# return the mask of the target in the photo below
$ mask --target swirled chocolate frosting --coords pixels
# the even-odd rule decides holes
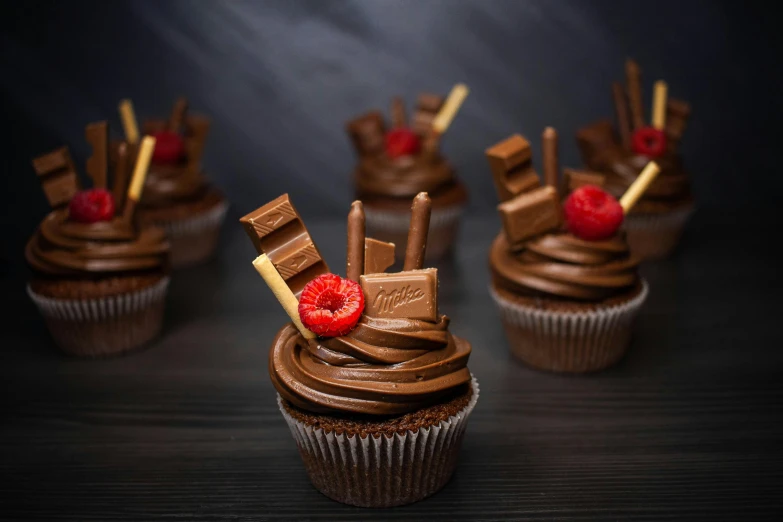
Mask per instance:
[[[209,190],[209,185],[204,175],[199,170],[193,171],[184,161],[172,164],[151,164],[148,172],[141,204],[145,207],[158,207],[165,206],[178,202],[185,202],[200,199]]]
[[[60,209],[52,212],[45,218],[26,245],[25,256],[30,267],[39,274],[53,276],[86,276],[119,274],[166,269],[169,247],[163,230],[155,227],[146,227],[140,230],[118,217],[111,221],[87,224],[68,220],[68,209]]]
[[[471,350],[469,342],[448,333],[449,319],[441,314],[437,322],[405,319],[386,319],[372,318],[365,315],[349,334],[341,337],[305,340],[291,323],[286,326],[277,334],[270,351],[269,369],[272,382],[281,396],[299,408],[317,413],[335,413],[377,415],[396,415],[411,412],[448,399],[465,389],[471,378],[467,365]]]
[[[502,232],[494,241],[490,251],[490,263],[494,284],[499,288],[518,294],[568,300],[598,301],[630,291],[639,283],[637,268],[639,261],[631,255],[627,244],[621,235],[602,241],[586,241],[564,232],[556,232],[535,237],[512,250]]]

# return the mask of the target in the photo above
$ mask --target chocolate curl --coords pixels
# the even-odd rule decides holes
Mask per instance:
[[[140,138],[137,121],[131,100],[129,99],[123,99],[119,104],[119,111],[122,122],[126,140],[130,144],[137,144]]]
[[[261,254],[253,261],[253,265],[257,271],[262,277],[285,311],[289,316],[296,327],[305,339],[315,339],[316,335],[302,324],[298,311],[298,300],[286,283],[266,254]]]
[[[556,130],[552,127],[546,127],[542,135],[543,161],[543,167],[545,184],[558,190],[559,185],[558,180],[559,175],[558,158],[558,136]]]
[[[360,276],[363,275],[365,259],[365,244],[366,232],[365,215],[362,202],[357,200],[353,202],[348,216],[347,229],[347,259],[346,278],[359,283]]]
[[[117,149],[117,153],[112,192],[115,203],[115,211],[118,215],[125,204],[126,186],[127,188],[130,171],[130,164],[129,145],[125,142],[121,142]]]
[[[656,129],[663,131],[665,129],[666,117],[668,84],[664,81],[660,80],[655,82],[654,87],[654,91],[652,111],[652,126]]]
[[[166,128],[171,132],[175,133],[179,133],[181,130],[185,121],[185,117],[188,107],[187,98],[181,97],[175,103]]]
[[[407,127],[407,116],[405,107],[404,102],[401,97],[395,97],[392,99],[391,114],[391,118],[393,127],[398,128],[402,128]]]
[[[631,126],[629,118],[626,96],[622,86],[619,82],[612,82],[612,90],[618,129],[623,147],[627,150],[631,150]]]
[[[79,182],[71,156],[67,147],[63,147],[47,154],[34,158],[32,164],[41,184],[48,202],[54,210],[67,205],[79,189]]]
[[[619,202],[623,209],[626,216],[657,176],[660,171],[659,167],[655,162],[651,161],[645,167],[631,186],[627,190],[621,198]]]
[[[645,126],[642,98],[641,79],[641,71],[637,63],[633,59],[628,59],[625,64],[627,88],[633,128],[638,129]]]
[[[93,183],[93,188],[105,189],[107,185],[108,155],[108,125],[106,121],[88,124],[85,130],[85,135],[87,142],[92,146],[92,155],[87,159],[86,166],[86,171]]]
[[[148,169],[154,149],[156,141],[154,137],[149,136],[145,136],[141,143],[140,149],[137,158],[130,184],[129,183],[123,215],[123,219],[128,223],[133,221],[137,204],[140,200]]]
[[[422,269],[425,255],[431,212],[431,200],[426,192],[421,192],[413,199],[411,218],[403,270],[405,271]]]

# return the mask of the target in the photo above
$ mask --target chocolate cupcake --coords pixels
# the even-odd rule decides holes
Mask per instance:
[[[533,167],[529,143],[522,136],[514,136],[486,150],[501,202],[498,208],[504,227],[490,248],[489,261],[492,278],[490,292],[498,307],[512,353],[526,364],[538,369],[559,372],[590,372],[605,368],[620,360],[629,346],[634,318],[647,296],[647,286],[637,272],[639,260],[632,253],[620,228],[624,216],[657,173],[658,167],[653,163],[619,203],[609,194],[595,186],[585,185],[568,197],[562,210],[556,177],[556,159],[552,158],[554,131],[549,128],[545,133],[546,178],[549,184],[541,187]]]
[[[174,268],[196,265],[209,259],[215,253],[221,226],[228,208],[227,202],[221,191],[208,181],[204,173],[201,161],[210,123],[209,118],[188,112],[188,103],[181,97],[176,103],[168,120],[154,119],[144,121],[144,133],[155,137],[157,141],[139,210],[139,217],[143,224],[153,224],[164,228],[171,244],[171,261]]]
[[[653,259],[667,257],[677,246],[688,218],[694,207],[689,178],[684,168],[679,146],[691,110],[687,102],[667,98],[666,85],[657,81],[653,119],[657,119],[652,126],[646,126],[643,117],[640,71],[635,62],[629,60],[626,66],[627,85],[613,84],[613,90],[617,121],[617,130],[609,120],[603,120],[580,129],[577,134],[577,140],[584,164],[603,177],[590,181],[601,184],[607,191],[618,197],[630,186],[647,163],[653,159],[660,167],[661,173],[624,222],[628,241],[635,254],[642,258]]]
[[[414,503],[440,490],[454,473],[467,419],[478,400],[479,386],[466,367],[472,348],[467,341],[449,333],[449,319],[437,311],[437,269],[423,269],[431,201],[424,193],[415,199],[403,273],[384,273],[394,261],[394,245],[365,237],[365,216],[361,202],[354,202],[349,218],[347,278],[331,274],[286,194],[242,218],[243,225],[260,254],[254,264],[293,320],[276,335],[269,354],[269,374],[278,394],[279,407],[294,437],[311,482],[323,494],[339,502],[364,507],[388,507]]]
[[[32,271],[28,293],[38,307],[56,344],[68,354],[82,356],[102,356],[118,354],[141,346],[157,336],[161,329],[168,282],[168,244],[163,230],[155,227],[139,227],[135,219],[135,210],[155,139],[145,138],[129,185],[130,159],[126,145],[120,146],[112,191],[107,190],[107,125],[103,122],[88,126],[87,135],[94,152],[87,164],[87,171],[93,182],[93,189],[80,192],[77,174],[67,148],[62,148],[35,159],[33,163],[53,210],[42,222],[26,246],[25,257]]]
[[[354,172],[356,197],[364,202],[368,231],[378,239],[400,245],[405,243],[410,219],[410,199],[420,192],[428,192],[432,201],[432,218],[430,224],[430,242],[427,249],[428,260],[437,260],[450,252],[458,233],[460,218],[467,203],[467,190],[455,174],[454,168],[440,153],[440,139],[467,94],[467,88],[458,84],[446,101],[440,96],[422,93],[418,98],[416,110],[409,127],[403,101],[399,98],[393,99],[391,129],[387,131],[387,124],[380,111],[370,112],[349,122],[346,127],[360,161]]]

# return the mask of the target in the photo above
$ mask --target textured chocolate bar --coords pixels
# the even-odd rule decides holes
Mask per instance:
[[[484,151],[490,166],[499,200],[506,201],[517,195],[531,190],[540,186],[540,181],[532,165],[532,154],[529,142],[520,135],[514,135]]]
[[[92,180],[94,188],[106,188],[107,181],[108,159],[108,123],[105,121],[93,123],[87,125],[85,133],[86,139],[92,148],[92,155],[87,159],[86,166],[86,172]]]
[[[437,295],[437,269],[432,269],[415,270],[389,274],[369,274],[361,276],[361,285],[365,295],[365,312],[369,317],[384,318],[394,318],[417,319],[436,322],[438,318]]]
[[[667,146],[670,151],[676,151],[680,140],[685,130],[691,111],[690,105],[686,102],[671,98],[667,101],[666,114],[666,119],[665,132],[667,136]]]
[[[365,245],[364,268],[364,274],[382,273],[395,263],[395,244],[381,241],[371,238],[365,238]]]
[[[605,184],[606,180],[605,175],[595,172],[565,168],[564,172],[566,187],[566,191],[569,193],[582,186],[589,185],[593,185],[601,187]]]
[[[423,93],[418,96],[417,101],[416,108],[413,115],[412,122],[412,130],[421,136],[425,136],[429,134],[432,127],[433,120],[440,110],[444,102],[444,97],[435,94],[427,93]]]
[[[498,207],[507,239],[512,244],[517,243],[558,227],[561,223],[561,209],[557,190],[550,186],[545,186],[535,190],[519,195],[513,199],[500,204]]]
[[[58,208],[69,203],[74,194],[79,190],[79,184],[74,165],[67,147],[63,147],[47,154],[35,158],[32,162],[34,170],[38,176],[47,199],[52,208]]]
[[[609,120],[601,120],[588,126],[581,128],[577,133],[577,143],[585,163],[590,164],[603,153],[609,149],[615,148],[616,144],[612,122]]]
[[[306,284],[319,275],[329,272],[328,267],[310,236],[300,216],[290,201],[287,193],[272,201],[241,218],[240,221],[259,254],[266,254],[294,294],[299,295]]]
[[[385,124],[382,114],[378,111],[373,111],[351,121],[347,125],[347,131],[354,145],[357,155],[361,156],[374,155],[383,152],[386,131]]]

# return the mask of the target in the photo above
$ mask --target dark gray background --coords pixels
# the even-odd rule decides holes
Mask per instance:
[[[20,267],[18,252],[48,207],[29,164],[30,157],[67,143],[81,165],[88,148],[82,136],[86,122],[108,118],[119,135],[116,103],[123,97],[133,98],[139,116],[166,114],[177,95],[188,95],[193,108],[213,116],[214,123],[205,158],[209,174],[232,199],[234,217],[288,191],[304,215],[344,215],[352,198],[350,174],[354,159],[342,126],[348,118],[373,107],[387,108],[391,95],[402,94],[411,102],[422,89],[446,93],[455,82],[465,81],[472,92],[444,141],[445,150],[471,189],[471,212],[491,212],[496,202],[482,150],[515,131],[529,136],[537,147],[543,126],[553,125],[560,131],[562,164],[579,164],[573,134],[580,125],[612,114],[610,81],[622,78],[624,58],[631,55],[643,65],[647,104],[652,81],[661,77],[669,82],[671,95],[691,101],[694,111],[684,148],[701,209],[725,211],[775,203],[782,185],[771,152],[777,145],[781,95],[772,16],[752,2],[689,1],[532,0],[526,1],[409,0],[232,2],[172,0],[167,1],[2,2],[0,77],[5,126],[12,138],[3,142],[3,222],[14,225],[3,242],[5,262]]]

